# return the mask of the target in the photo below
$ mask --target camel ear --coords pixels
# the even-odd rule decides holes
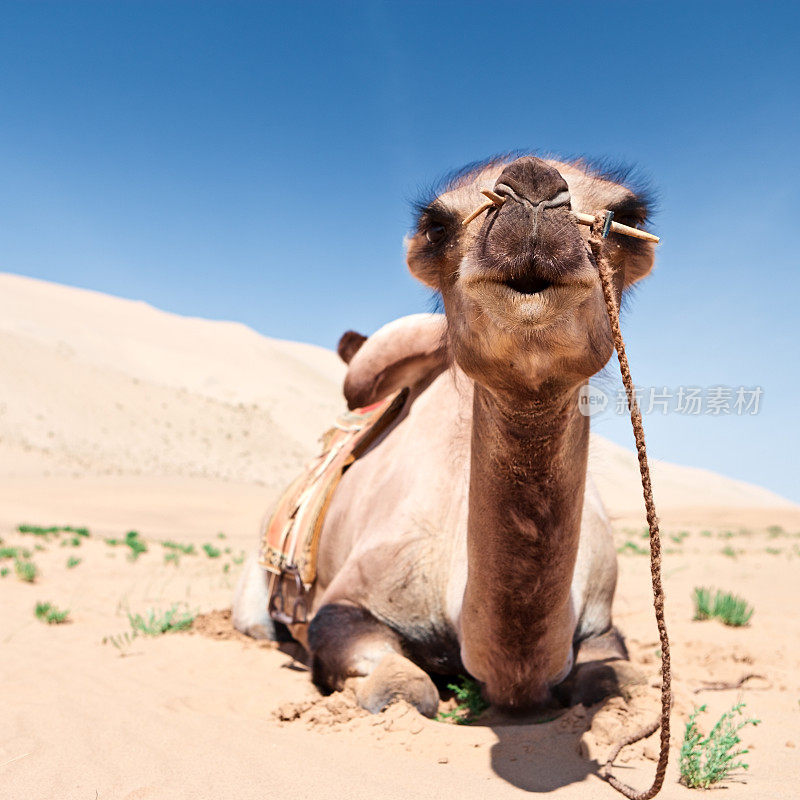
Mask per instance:
[[[341,337],[338,343],[337,352],[344,363],[349,364],[353,357],[367,339],[364,335],[348,329]]]
[[[440,266],[436,260],[432,260],[419,234],[405,238],[406,252],[406,262],[409,270],[415,278],[429,287],[437,291],[441,290],[440,279]]]
[[[386,325],[364,341],[351,358],[344,385],[344,393],[349,408],[353,409],[370,405],[404,387],[412,387],[435,376],[447,367],[447,352],[445,342],[446,325],[444,315],[436,314],[418,314],[401,318]]]
[[[571,195],[572,210],[593,214],[605,209],[613,211],[615,221],[633,227],[641,227],[646,224],[651,213],[652,202],[646,189],[634,190],[624,185],[625,174],[617,175],[598,172],[579,160],[573,163],[547,162],[557,168],[567,182]],[[624,269],[624,289],[629,287],[649,274],[653,267],[655,252],[654,244],[622,235],[611,233],[610,240],[613,244],[614,267]]]
[[[635,240],[620,242],[619,253],[618,257],[621,258],[624,271],[624,288],[626,289],[649,274],[654,266],[655,252],[655,247],[653,243]],[[629,237],[616,236],[615,239],[629,239]]]

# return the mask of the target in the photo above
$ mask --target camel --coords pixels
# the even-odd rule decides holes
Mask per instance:
[[[590,418],[579,411],[580,388],[610,360],[613,343],[587,230],[577,225],[569,209],[591,213],[607,208],[623,223],[635,227],[647,221],[647,200],[618,178],[577,163],[511,155],[472,165],[456,174],[433,200],[420,205],[415,232],[406,239],[408,268],[415,277],[440,294],[445,314],[420,314],[393,321],[368,338],[350,331],[341,338],[339,352],[349,364],[343,391],[350,408],[366,405],[404,386],[411,391],[399,417],[344,474],[332,500],[322,529],[317,579],[311,593],[309,623],[291,626],[291,635],[309,651],[314,683],[327,692],[352,687],[361,706],[375,713],[401,697],[429,717],[436,713],[439,695],[431,675],[467,673],[480,683],[485,699],[500,709],[519,710],[596,701],[637,678],[611,614],[618,570],[610,523],[587,469]],[[282,633],[267,615],[265,573],[251,557],[238,583],[233,605],[233,624],[247,634],[275,639]],[[653,244],[611,234],[606,245],[619,304],[623,291],[650,272],[654,258]],[[514,200],[461,225],[483,199],[480,189],[492,189]]]

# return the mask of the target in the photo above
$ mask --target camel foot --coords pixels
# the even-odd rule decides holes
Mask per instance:
[[[431,678],[418,666],[400,654],[391,653],[384,656],[375,668],[366,678],[362,679],[356,689],[356,699],[360,705],[371,713],[378,713],[397,700],[404,700],[414,707],[423,715],[431,718],[435,716],[438,710],[439,694]]]

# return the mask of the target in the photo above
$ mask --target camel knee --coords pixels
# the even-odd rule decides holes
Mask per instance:
[[[343,603],[332,603],[323,606],[318,610],[309,624],[308,635],[309,648],[312,656],[312,679],[321,688],[331,690],[341,690],[349,678],[369,675],[387,653],[399,653],[401,649],[399,638],[390,628],[380,622],[363,608]]]
[[[321,688],[329,690],[342,690],[347,682],[354,686],[359,705],[375,714],[397,699],[405,699],[426,716],[434,716],[438,706],[438,693],[430,677],[419,667],[402,655],[399,636],[364,609],[356,606],[334,603],[321,607],[309,625],[308,638],[312,659],[312,679]]]
[[[612,695],[628,695],[633,687],[647,682],[645,676],[631,664],[623,637],[616,628],[612,628],[603,634],[586,639],[578,645],[574,668],[564,683],[558,687],[558,697],[568,705],[592,705]]]

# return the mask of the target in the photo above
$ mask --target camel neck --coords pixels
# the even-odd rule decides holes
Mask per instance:
[[[562,678],[570,663],[574,623],[570,602],[570,588],[578,547],[588,451],[589,421],[578,412],[577,387],[519,399],[496,396],[476,383],[474,396],[468,529],[468,576],[462,608],[462,655],[467,669],[485,684],[488,697],[495,704],[511,707],[544,704],[549,698],[549,687]]]

